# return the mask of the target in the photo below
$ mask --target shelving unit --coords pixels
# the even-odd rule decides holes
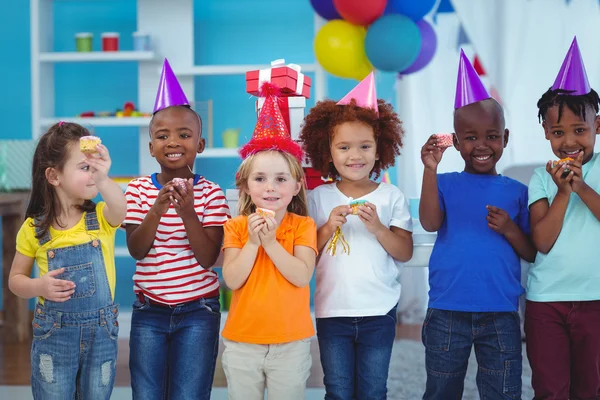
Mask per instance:
[[[138,175],[145,175],[157,170],[157,163],[146,150],[148,145],[148,126],[151,118],[131,117],[124,118],[108,117],[80,118],[56,116],[54,102],[54,64],[61,63],[101,62],[138,62],[138,98],[136,103],[140,110],[152,110],[163,59],[167,57],[184,91],[193,100],[195,92],[194,81],[196,76],[242,75],[248,70],[268,68],[268,63],[261,65],[194,65],[194,0],[165,1],[161,0],[137,0],[137,30],[148,33],[152,39],[153,51],[83,52],[53,52],[53,3],[58,0],[30,0],[31,36],[32,133],[33,139],[37,139],[47,127],[61,120],[76,122],[85,126],[102,127],[139,127],[138,141],[140,150]],[[313,94],[317,101],[326,97],[326,82],[324,70],[316,63],[300,64],[303,72],[314,73]],[[231,158],[238,157],[237,149],[207,148],[198,158]],[[315,13],[314,21],[315,33],[323,22]],[[302,60],[285,60],[289,62],[297,62]]]

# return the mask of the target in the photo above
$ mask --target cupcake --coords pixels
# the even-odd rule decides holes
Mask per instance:
[[[572,158],[568,157],[553,161],[552,166],[553,168],[560,164],[565,164],[569,162],[570,161],[574,161]]]
[[[182,178],[174,178],[172,181],[174,185],[178,186],[183,192],[184,194],[188,192],[187,191],[186,180]]]
[[[453,135],[450,133],[438,133],[440,134],[435,134],[434,137],[438,140],[436,146],[441,148],[443,149],[448,148],[453,146]]]
[[[101,139],[99,137],[95,136],[84,136],[80,138],[80,149],[82,153],[87,154],[97,153],[97,151],[96,146],[101,143]]]
[[[367,201],[368,200],[350,200],[349,205],[351,207],[352,211],[351,210],[351,215],[358,215],[359,207],[365,205]]]
[[[256,213],[264,218],[270,217],[274,218],[275,216],[275,212],[271,210],[263,208],[256,208]]]

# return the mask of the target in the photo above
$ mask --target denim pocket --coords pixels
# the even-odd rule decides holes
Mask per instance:
[[[92,262],[65,267],[65,271],[57,278],[70,281],[76,284],[75,291],[71,297],[73,299],[90,297],[96,292],[95,284],[95,280],[93,271]]]
[[[521,399],[522,391],[522,382],[521,378],[522,370],[522,360],[506,360],[505,363],[503,390],[504,395],[505,395],[512,399]]]
[[[422,335],[423,343],[427,350],[432,351],[448,351],[450,347],[452,316],[452,312],[450,311],[429,308],[427,311],[426,318],[423,326]]]
[[[133,311],[140,311],[144,310],[149,307],[148,303],[143,303],[141,302],[136,298],[133,303],[132,307]]]
[[[210,298],[207,298],[203,299],[202,308],[206,309],[208,312],[214,315],[220,315],[220,306],[219,297],[214,297]]]
[[[33,334],[33,338],[36,340],[43,340],[49,338],[57,328],[57,325],[55,324],[53,319],[46,314],[45,318],[34,317],[32,322]]]
[[[114,340],[118,340],[119,327],[118,320],[119,310],[118,312],[119,306],[115,304],[111,313],[106,318],[105,330],[110,338]]]
[[[501,352],[505,353],[510,352],[521,352],[522,345],[519,314],[516,312],[496,312],[494,315],[494,323],[498,339],[498,342]]]

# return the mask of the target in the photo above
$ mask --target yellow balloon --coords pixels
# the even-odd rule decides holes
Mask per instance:
[[[323,25],[315,37],[314,45],[314,49],[317,60],[324,69],[333,75],[344,78],[350,78],[360,80],[367,76],[373,69],[365,53],[364,44],[366,33],[365,27],[355,25],[343,20],[333,20]]]

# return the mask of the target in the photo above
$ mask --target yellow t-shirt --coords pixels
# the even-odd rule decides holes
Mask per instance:
[[[271,344],[284,343],[308,338],[315,335],[310,313],[310,289],[308,285],[300,288],[290,283],[279,271],[261,246],[258,251],[253,269],[244,285],[232,293],[232,298],[229,312],[222,336],[233,341],[256,344]],[[276,233],[276,240],[292,255],[296,246],[305,246],[313,249],[317,255],[317,231],[315,222],[309,217],[301,216],[288,212],[283,219]],[[226,222],[224,226],[224,248],[242,248],[248,240],[248,216],[239,216]]]
[[[48,272],[48,268],[47,251],[54,248],[61,248],[83,244],[87,243],[95,239],[99,239],[101,243],[106,272],[112,296],[114,301],[115,286],[116,282],[115,259],[114,255],[115,251],[115,235],[118,227],[112,227],[104,217],[103,210],[105,206],[105,202],[99,202],[96,206],[96,211],[100,230],[89,232],[86,229],[85,218],[85,212],[82,216],[79,222],[71,228],[66,230],[57,230],[51,227],[49,231],[50,237],[50,241],[46,242],[43,246],[40,246],[39,241],[35,236],[35,229],[32,218],[27,218],[21,227],[17,235],[16,244],[16,250],[20,253],[28,257],[35,258],[35,260],[40,272],[40,277]],[[39,297],[40,302],[43,303],[43,298]]]

